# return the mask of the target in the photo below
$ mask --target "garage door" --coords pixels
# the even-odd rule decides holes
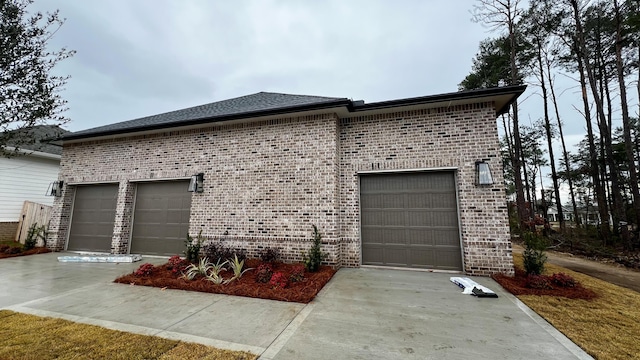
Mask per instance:
[[[75,195],[68,242],[67,249],[72,251],[111,252],[111,245],[114,226],[116,204],[117,200],[118,188],[118,184],[99,185],[76,186]]]
[[[462,270],[461,250],[459,234],[455,180],[454,172],[423,172],[419,173],[372,175],[364,175],[360,177],[361,194],[362,258],[363,264],[448,270]]]
[[[158,255],[171,255],[182,254],[185,249],[184,243],[189,229],[189,221],[192,193],[187,191],[189,181],[169,181],[165,182],[139,183],[137,186],[130,253]]]

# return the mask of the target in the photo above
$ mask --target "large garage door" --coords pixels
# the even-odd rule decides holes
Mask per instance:
[[[456,193],[454,172],[423,172],[419,173],[373,175],[364,175],[360,177],[361,192],[362,264],[449,270],[462,270],[461,250],[459,236]]]
[[[118,184],[99,185],[76,186],[75,196],[67,249],[71,251],[82,251],[111,252],[111,246],[114,227],[115,213],[118,190]]]
[[[188,233],[191,202],[191,193],[187,191],[188,181],[168,181],[164,182],[140,183],[137,186],[133,228],[130,253],[161,255],[171,255],[182,254],[185,249],[184,242]]]

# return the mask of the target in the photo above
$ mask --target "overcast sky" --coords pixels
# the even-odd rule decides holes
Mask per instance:
[[[58,10],[67,21],[50,42],[53,47],[66,47],[77,51],[75,56],[60,63],[56,72],[72,75],[63,94],[68,101],[69,130],[75,131],[263,91],[341,97],[370,102],[436,94],[456,91],[458,83],[470,72],[473,58],[482,39],[497,35],[471,20],[474,1],[414,0],[375,1],[371,0],[335,0],[312,1],[290,0],[221,1],[113,0],[106,1],[60,0],[54,1],[36,0],[30,10]],[[584,136],[584,122],[572,106],[580,103],[575,83],[560,77],[562,112],[568,144],[574,144]],[[538,89],[531,85],[521,99],[521,122],[526,124],[541,117]]]
[[[268,1],[192,1],[124,0],[96,1],[66,0],[52,1],[36,0],[33,10],[59,9],[66,22],[50,43],[54,46],[63,46],[78,51],[74,57],[60,63],[56,71],[72,75],[63,94],[69,102],[70,130],[74,131],[263,91],[341,97],[370,102],[457,91],[457,85],[469,72],[479,41],[489,35],[485,28],[470,21],[473,1],[344,1]]]

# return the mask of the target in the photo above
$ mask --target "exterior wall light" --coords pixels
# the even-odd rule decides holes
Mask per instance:
[[[486,161],[476,161],[475,165],[476,169],[476,185],[480,186],[491,185],[494,183],[489,165]]]
[[[191,176],[190,183],[188,189],[189,192],[195,192],[199,193],[203,192],[204,173],[198,173],[198,174]]]
[[[64,183],[63,180],[57,180],[59,181],[55,181],[50,184],[46,193],[46,196],[52,196],[59,197],[62,195],[62,191]]]

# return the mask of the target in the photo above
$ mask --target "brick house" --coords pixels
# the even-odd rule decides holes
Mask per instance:
[[[463,271],[475,275],[512,271],[512,257],[496,120],[525,89],[521,85],[372,103],[341,98],[278,94],[264,92],[77,132],[64,136],[60,175],[62,192],[55,200],[49,243],[54,250],[170,255],[182,253],[187,233],[247,249],[250,256],[267,247],[277,247],[287,261],[300,261],[302,252],[310,246],[313,223],[323,233],[323,248],[331,265],[352,267],[371,265]],[[477,178],[487,175],[487,164],[494,183],[480,185]],[[201,188],[189,193],[191,178],[200,181]]]

